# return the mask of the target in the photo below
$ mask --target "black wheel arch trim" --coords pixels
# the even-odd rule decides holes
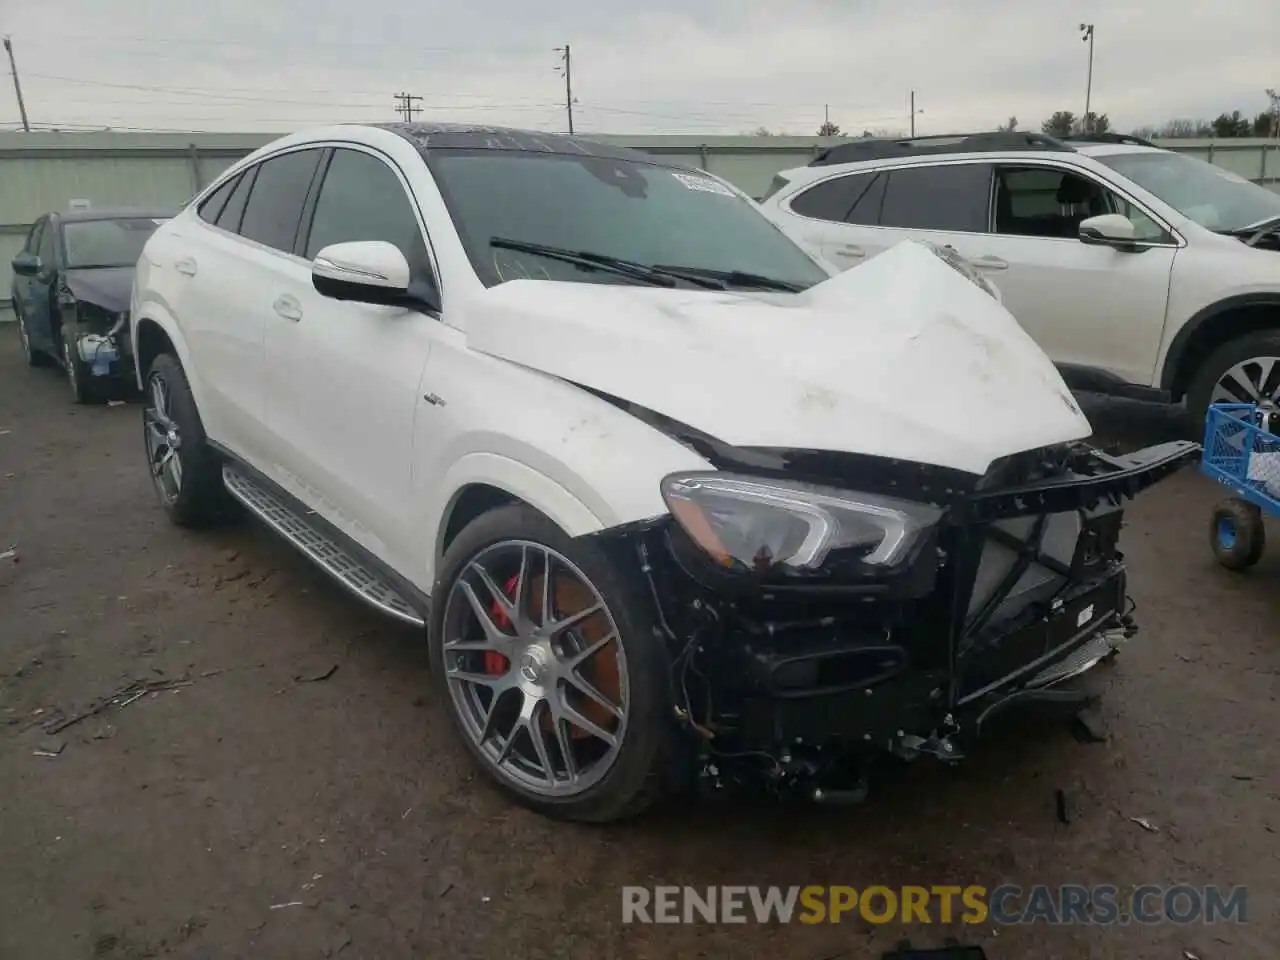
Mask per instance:
[[[296,496],[285,489],[226,447],[212,439],[206,438],[207,445],[222,459],[230,463],[253,479],[255,483],[268,488],[277,496],[289,504],[294,513],[306,523],[341,543],[344,548],[363,563],[377,570],[412,604],[425,623],[430,623],[431,598],[408,580],[345,533],[314,511]]]
[[[1187,321],[1175,336],[1166,355],[1162,369],[1160,387],[1167,391],[1173,390],[1181,362],[1189,344],[1198,331],[1221,315],[1243,307],[1268,305],[1280,307],[1280,291],[1245,294],[1224,298],[1200,310]]]

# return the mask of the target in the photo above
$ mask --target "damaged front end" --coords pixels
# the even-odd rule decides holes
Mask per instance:
[[[696,753],[700,784],[712,791],[750,785],[831,802],[861,799],[868,762],[887,753],[909,759],[925,754],[956,761],[992,716],[1016,702],[1071,698],[1060,685],[1105,659],[1137,631],[1127,600],[1124,558],[1118,547],[1124,501],[1198,458],[1199,446],[1178,441],[1115,457],[1078,442],[1001,459],[982,478],[938,467],[843,454],[726,448],[705,437],[694,440],[718,471],[668,477],[663,485],[670,516],[598,534],[641,564],[667,642],[675,716]]]
[[[97,378],[116,378],[128,376],[133,368],[129,348],[128,312],[113,309],[77,295],[68,286],[58,297],[60,323],[64,342],[72,349],[71,359],[81,365],[88,375]]]

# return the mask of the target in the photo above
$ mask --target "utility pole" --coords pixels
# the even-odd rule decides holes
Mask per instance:
[[[395,109],[401,116],[405,122],[411,122],[415,113],[421,113],[421,108],[414,105],[414,101],[421,101],[423,97],[414,95],[404,92],[394,94],[394,99],[398,101],[397,105]]]
[[[3,39],[3,45],[7,53],[11,68],[11,73],[17,101],[24,132],[30,132],[30,129],[18,73],[14,57],[11,39],[7,34]]]
[[[1087,42],[1089,47],[1086,93],[1085,113],[1082,122],[1082,132],[1087,134],[1092,132],[1093,123],[1091,115],[1091,90],[1094,53],[1094,24],[1080,23],[1080,29],[1082,36],[1082,42]]]
[[[1280,95],[1275,88],[1268,88],[1265,92],[1270,102],[1272,118],[1271,125],[1270,136],[1280,138]]]
[[[915,100],[915,92],[913,89],[910,93],[910,134],[911,138],[914,138],[916,134],[916,124],[915,119],[916,115]]]
[[[571,53],[570,44],[555,48],[555,52],[560,53],[560,64],[555,68],[557,72],[562,72],[565,78],[565,97],[568,125],[568,131],[571,136],[574,132],[573,108],[574,100],[572,92]]]

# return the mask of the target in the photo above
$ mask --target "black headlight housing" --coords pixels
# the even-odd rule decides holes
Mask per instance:
[[[719,472],[671,474],[661,482],[662,494],[682,536],[672,538],[677,558],[696,577],[723,587],[792,589],[867,593],[872,595],[921,596],[932,591],[937,568],[938,526],[946,510],[929,504],[787,480]]]

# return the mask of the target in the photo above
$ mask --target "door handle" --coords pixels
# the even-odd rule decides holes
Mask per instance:
[[[979,269],[994,270],[1002,270],[1008,267],[1008,262],[998,257],[990,256],[985,256],[974,259],[970,261],[973,266]]]
[[[273,304],[274,311],[282,318],[296,322],[301,320],[303,311],[297,299],[290,295],[280,295]]]
[[[865,251],[860,246],[852,245],[842,245],[835,248],[834,252],[840,256],[856,258],[860,258],[865,256]]]
[[[176,271],[181,274],[190,277],[194,277],[197,272],[197,265],[195,260],[189,257],[185,257],[176,261],[174,265]]]

